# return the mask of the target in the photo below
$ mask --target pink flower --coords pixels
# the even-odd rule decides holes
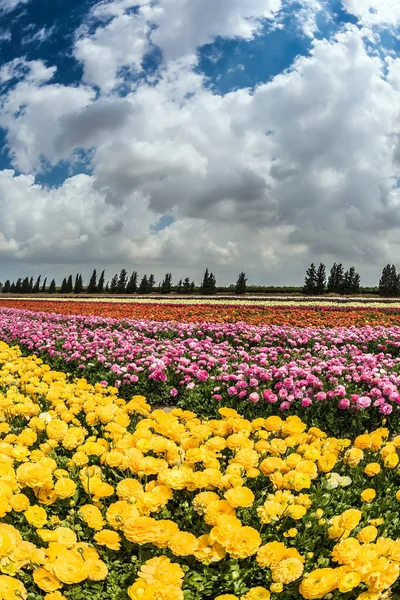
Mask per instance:
[[[260,397],[258,393],[254,392],[253,392],[249,395],[248,399],[249,401],[254,402],[258,402]],[[239,395],[240,397],[240,394]]]
[[[338,408],[342,410],[348,409],[350,406],[350,401],[348,398],[344,398],[340,400],[338,404]]]
[[[218,394],[215,394],[211,397],[214,399],[218,401],[221,401],[222,400],[222,396]]]
[[[316,396],[315,396],[318,401],[322,401],[326,399],[326,394],[323,392],[321,391],[317,393]]]
[[[301,403],[302,407],[310,407],[308,406],[312,405],[312,400],[309,398],[304,398]]]
[[[379,409],[379,412],[385,415],[388,415],[392,413],[393,407],[390,405],[386,403],[384,404],[382,404]]]
[[[178,390],[175,388],[171,388],[170,392],[170,396],[172,397],[176,397],[178,394]]]
[[[371,400],[370,398],[365,396],[361,396],[357,401],[357,407],[364,409],[364,408],[368,408],[371,404]]]
[[[290,403],[286,401],[285,401],[280,404],[280,410],[282,411],[286,410],[290,408]]]

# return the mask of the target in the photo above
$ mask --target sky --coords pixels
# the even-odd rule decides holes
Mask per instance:
[[[341,262],[358,270],[364,285],[377,285],[383,265],[400,261],[400,4],[394,0],[29,0],[0,0],[0,281],[27,275],[62,278],[79,270],[87,281],[93,269],[106,269],[108,278],[121,269],[155,274],[158,281],[169,271],[175,282],[187,276],[199,283],[206,267],[214,271],[219,285],[232,284],[243,269],[252,285],[301,285],[308,264]]]

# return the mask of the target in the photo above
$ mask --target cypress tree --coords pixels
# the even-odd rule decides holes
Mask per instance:
[[[306,273],[304,286],[303,289],[303,293],[307,295],[312,295],[316,293],[316,278],[317,274],[315,266],[313,262],[308,269]]]
[[[16,285],[14,281],[11,284],[10,291],[11,293],[15,293],[16,291]]]
[[[22,282],[20,286],[19,291],[20,293],[25,294],[29,293],[29,278],[27,277],[25,277]],[[18,281],[19,281],[18,279],[17,283],[18,285]]]
[[[126,290],[127,284],[127,271],[123,268],[120,273],[119,278],[117,284],[116,292],[119,294],[124,294]]]
[[[47,276],[44,280],[41,290],[42,293],[45,293],[46,292]]]
[[[105,287],[105,293],[109,293],[110,291],[110,285],[108,281],[107,282],[107,283]]]
[[[60,293],[64,294],[65,292],[66,294],[67,286],[67,282],[66,278],[63,278],[62,283],[60,289]]]
[[[52,279],[50,284],[49,286],[48,293],[50,294],[54,294],[56,291],[56,284],[55,279]],[[65,283],[65,278],[64,281],[63,283]]]
[[[166,273],[166,274],[160,288],[161,293],[166,294],[171,293],[172,289],[172,274],[170,273]]]
[[[132,294],[137,292],[137,285],[138,275],[137,271],[133,271],[133,272],[128,282],[126,289],[126,293],[128,294]]]
[[[150,293],[152,293],[154,289],[156,282],[155,278],[153,274],[150,274],[149,278],[148,279],[148,288],[147,292]]]
[[[147,275],[144,275],[141,281],[138,289],[138,293],[140,294],[144,294],[148,293],[148,280]]]
[[[381,296],[385,296],[390,297],[398,295],[400,287],[399,278],[395,265],[386,265],[382,272],[381,278],[379,282],[379,292]]]
[[[320,263],[316,273],[316,280],[315,293],[319,295],[320,295],[324,294],[325,290],[326,280],[326,269],[324,264]]]
[[[10,280],[7,279],[4,284],[2,291],[2,293],[9,293],[11,289],[11,284]]]
[[[246,292],[247,284],[246,286],[247,282],[246,276],[244,272],[241,272],[236,283],[235,290],[236,294],[245,294]]]
[[[98,291],[97,282],[97,273],[95,268],[94,270],[88,284],[87,291],[87,293],[91,293],[92,294],[97,292]]]
[[[191,288],[190,279],[187,277],[183,280],[182,293],[186,294],[190,293]]]
[[[29,279],[28,292],[29,294],[33,293],[34,283],[34,281],[33,276]]]
[[[99,293],[103,293],[104,291],[105,272],[105,270],[103,270],[100,276],[97,287],[97,292]]]
[[[355,272],[353,280],[352,280],[350,293],[353,294],[359,294],[360,292],[360,275],[356,272]]]
[[[22,293],[22,282],[23,284],[22,278],[18,278],[16,283],[15,290],[16,293]],[[29,286],[29,283],[28,284]]]
[[[65,292],[68,293],[72,293],[74,288],[73,282],[72,275],[69,275],[69,276],[66,283],[66,288]]]
[[[194,293],[195,291],[195,283],[193,280],[190,285],[190,293]]]
[[[183,288],[183,283],[181,278],[178,283],[176,288],[176,292],[180,294],[181,292],[182,294]]]
[[[40,289],[40,287],[41,275],[39,275],[37,279],[33,288],[33,293],[39,293]]]
[[[213,273],[211,272],[209,276],[209,289],[208,293],[211,294],[215,294],[216,292],[216,279]]]
[[[76,276],[75,282],[74,289],[73,288],[74,293],[78,294],[83,292],[83,279],[82,275],[78,273]]]
[[[207,267],[206,269],[201,286],[200,290],[202,294],[206,294],[209,293],[209,272]]]
[[[118,278],[118,274],[115,274],[112,279],[110,284],[109,289],[111,294],[115,294],[117,292]]]

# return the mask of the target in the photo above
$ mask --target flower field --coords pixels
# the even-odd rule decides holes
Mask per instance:
[[[377,325],[389,327],[400,323],[400,305],[397,301],[386,305],[381,302],[354,302],[344,305],[337,302],[330,303],[313,300],[308,304],[300,303],[296,300],[270,300],[265,302],[249,303],[245,300],[237,300],[224,303],[219,300],[158,300],[141,299],[129,300],[111,299],[105,300],[68,298],[52,299],[0,299],[0,307],[21,309],[70,315],[99,316],[118,319],[142,319],[160,321],[172,321],[190,323],[206,322],[211,323],[227,323],[244,322],[250,325],[285,325],[297,327],[343,327]]]
[[[92,303],[75,315],[85,303],[58,303],[41,301],[31,310],[33,302],[6,301],[0,309],[0,600],[51,600],[237,600],[380,600],[400,598],[400,431],[400,332],[395,309],[355,309],[257,308],[201,306],[129,305],[126,313],[119,303]],[[270,323],[289,316],[295,323]],[[168,413],[158,406],[171,405]]]

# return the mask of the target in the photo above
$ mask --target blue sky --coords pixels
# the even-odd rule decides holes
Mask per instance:
[[[399,37],[400,9],[388,0],[229,0],[217,6],[209,0],[194,4],[186,0],[67,0],[0,0],[0,143],[0,208],[5,216],[0,226],[0,262],[6,277],[24,271],[63,275],[78,264],[86,276],[99,259],[111,270],[124,267],[155,272],[176,271],[176,277],[200,275],[207,264],[226,284],[236,279],[236,272],[245,269],[254,283],[300,284],[308,262],[320,260],[355,264],[368,284],[377,279],[380,267],[396,250],[398,159],[397,142],[398,116],[395,105],[400,86]],[[370,235],[375,229],[383,244]]]

